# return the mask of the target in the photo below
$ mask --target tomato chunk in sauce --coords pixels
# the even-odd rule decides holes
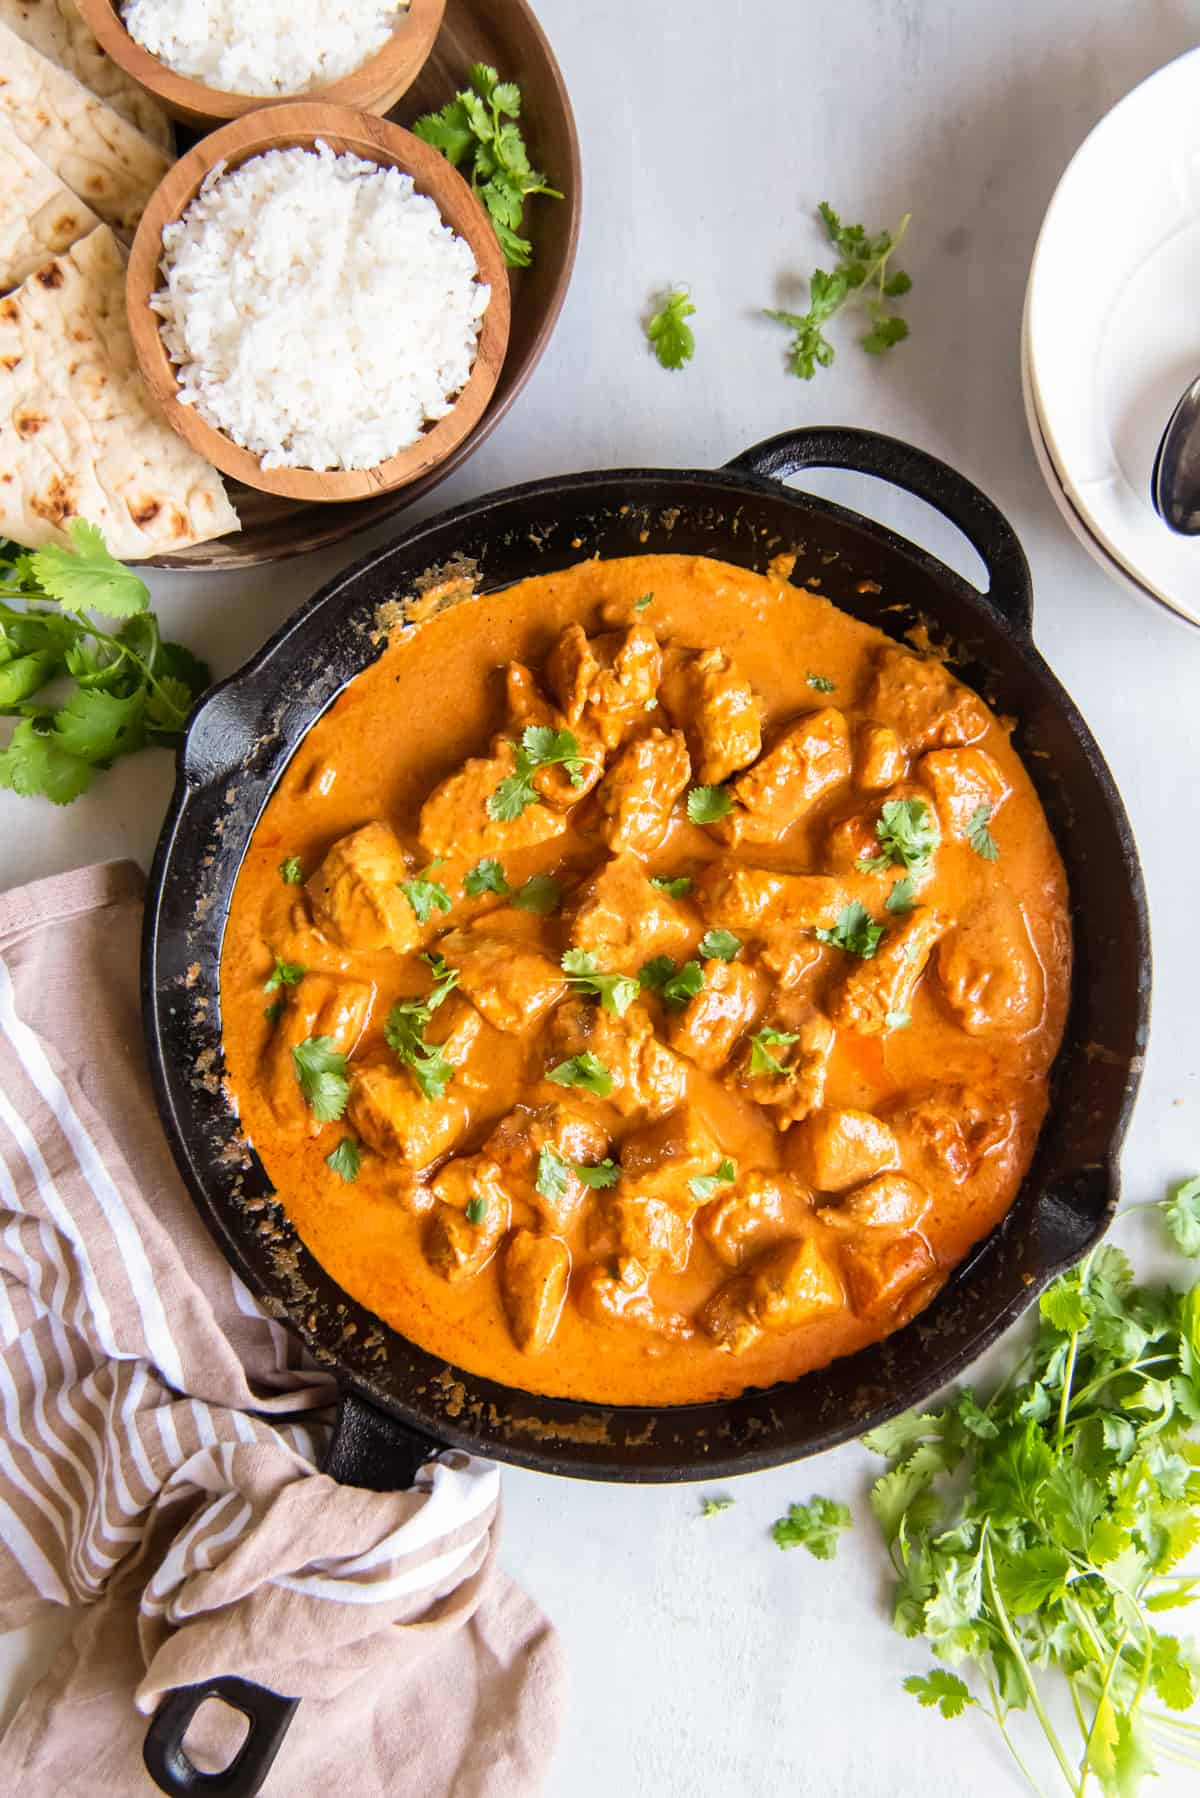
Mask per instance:
[[[242,1122],[302,1239],[344,1289],[434,1355],[513,1386],[596,1402],[666,1405],[711,1399],[798,1376],[892,1332],[928,1303],[955,1265],[1009,1208],[1034,1151],[1069,998],[1071,943],[1065,875],[1043,812],[1002,720],[934,658],[913,653],[787,580],[699,557],[651,556],[587,563],[449,606],[400,631],[304,738],[263,815],[241,869],[226,930],[220,985],[228,1084]],[[280,877],[297,857],[302,883]]]

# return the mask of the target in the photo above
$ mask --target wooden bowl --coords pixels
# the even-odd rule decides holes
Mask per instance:
[[[172,427],[221,472],[262,491],[306,501],[347,501],[386,493],[428,474],[463,442],[480,420],[495,389],[508,342],[510,303],[507,268],[488,217],[467,183],[438,151],[403,129],[373,115],[320,103],[299,102],[246,115],[204,138],[169,171],[151,197],[134,240],[127,275],[127,309],[134,346],[142,374]],[[183,216],[208,173],[220,162],[233,169],[269,148],[312,148],[318,137],[336,152],[349,151],[383,166],[395,166],[412,177],[416,190],[435,201],[444,222],[471,245],[481,279],[492,288],[469,378],[448,415],[430,426],[416,443],[374,468],[343,471],[282,467],[264,470],[257,455],[237,444],[178,399],[178,380],[161,335],[161,321],[149,301],[159,287],[163,229]]]
[[[201,82],[175,73],[128,34],[121,16],[119,0],[76,0],[77,8],[105,52],[175,118],[201,128],[271,106],[303,100],[328,103],[380,114],[387,112],[415,80],[433,47],[442,23],[446,0],[410,0],[408,14],[387,44],[352,73],[326,86],[293,96],[247,95],[210,88]]]

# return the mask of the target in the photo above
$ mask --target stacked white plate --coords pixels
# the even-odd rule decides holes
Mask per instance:
[[[1152,509],[1149,480],[1161,434],[1181,394],[1200,373],[1200,50],[1194,50],[1160,70],[1123,99],[1089,135],[1066,170],[1046,215],[1036,248],[1026,295],[1022,334],[1022,386],[1027,419],[1038,463],[1064,520],[1094,559],[1129,590],[1160,601],[1200,625],[1200,538],[1174,535]]]

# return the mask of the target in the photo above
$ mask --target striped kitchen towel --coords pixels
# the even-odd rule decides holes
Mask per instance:
[[[542,1790],[562,1707],[562,1655],[551,1625],[494,1561],[500,1481],[495,1465],[456,1453],[426,1464],[413,1491],[384,1495],[340,1486],[315,1470],[328,1434],[333,1383],[260,1308],[211,1243],[180,1183],[157,1121],[142,1060],[137,967],[143,881],[132,863],[86,869],[0,896],[0,1630],[24,1624],[45,1604],[80,1606],[76,1630],[0,1739],[0,1790],[11,1798],[154,1792],[140,1757],[146,1718],[169,1688],[235,1673],[305,1700],[263,1791],[305,1798],[352,1774],[356,1794],[513,1798]],[[187,1741],[199,1766],[220,1766],[230,1753],[232,1712],[199,1719]]]

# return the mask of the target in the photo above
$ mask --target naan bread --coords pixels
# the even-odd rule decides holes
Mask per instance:
[[[33,48],[68,71],[163,150],[172,150],[173,135],[169,118],[156,101],[104,52],[72,0],[0,0],[0,20]]]
[[[162,418],[139,372],[126,317],[124,263],[112,232],[102,225],[61,256],[46,263],[0,303],[0,534],[31,547],[68,540],[64,522],[76,514],[101,527],[111,553],[126,561],[176,550],[241,528],[218,473],[183,441]]]
[[[38,267],[93,230],[101,222],[5,124],[0,121],[0,293],[18,284]]]
[[[170,164],[162,152],[95,94],[0,23],[0,118],[60,179],[108,223],[131,231],[136,226],[146,203]]]

